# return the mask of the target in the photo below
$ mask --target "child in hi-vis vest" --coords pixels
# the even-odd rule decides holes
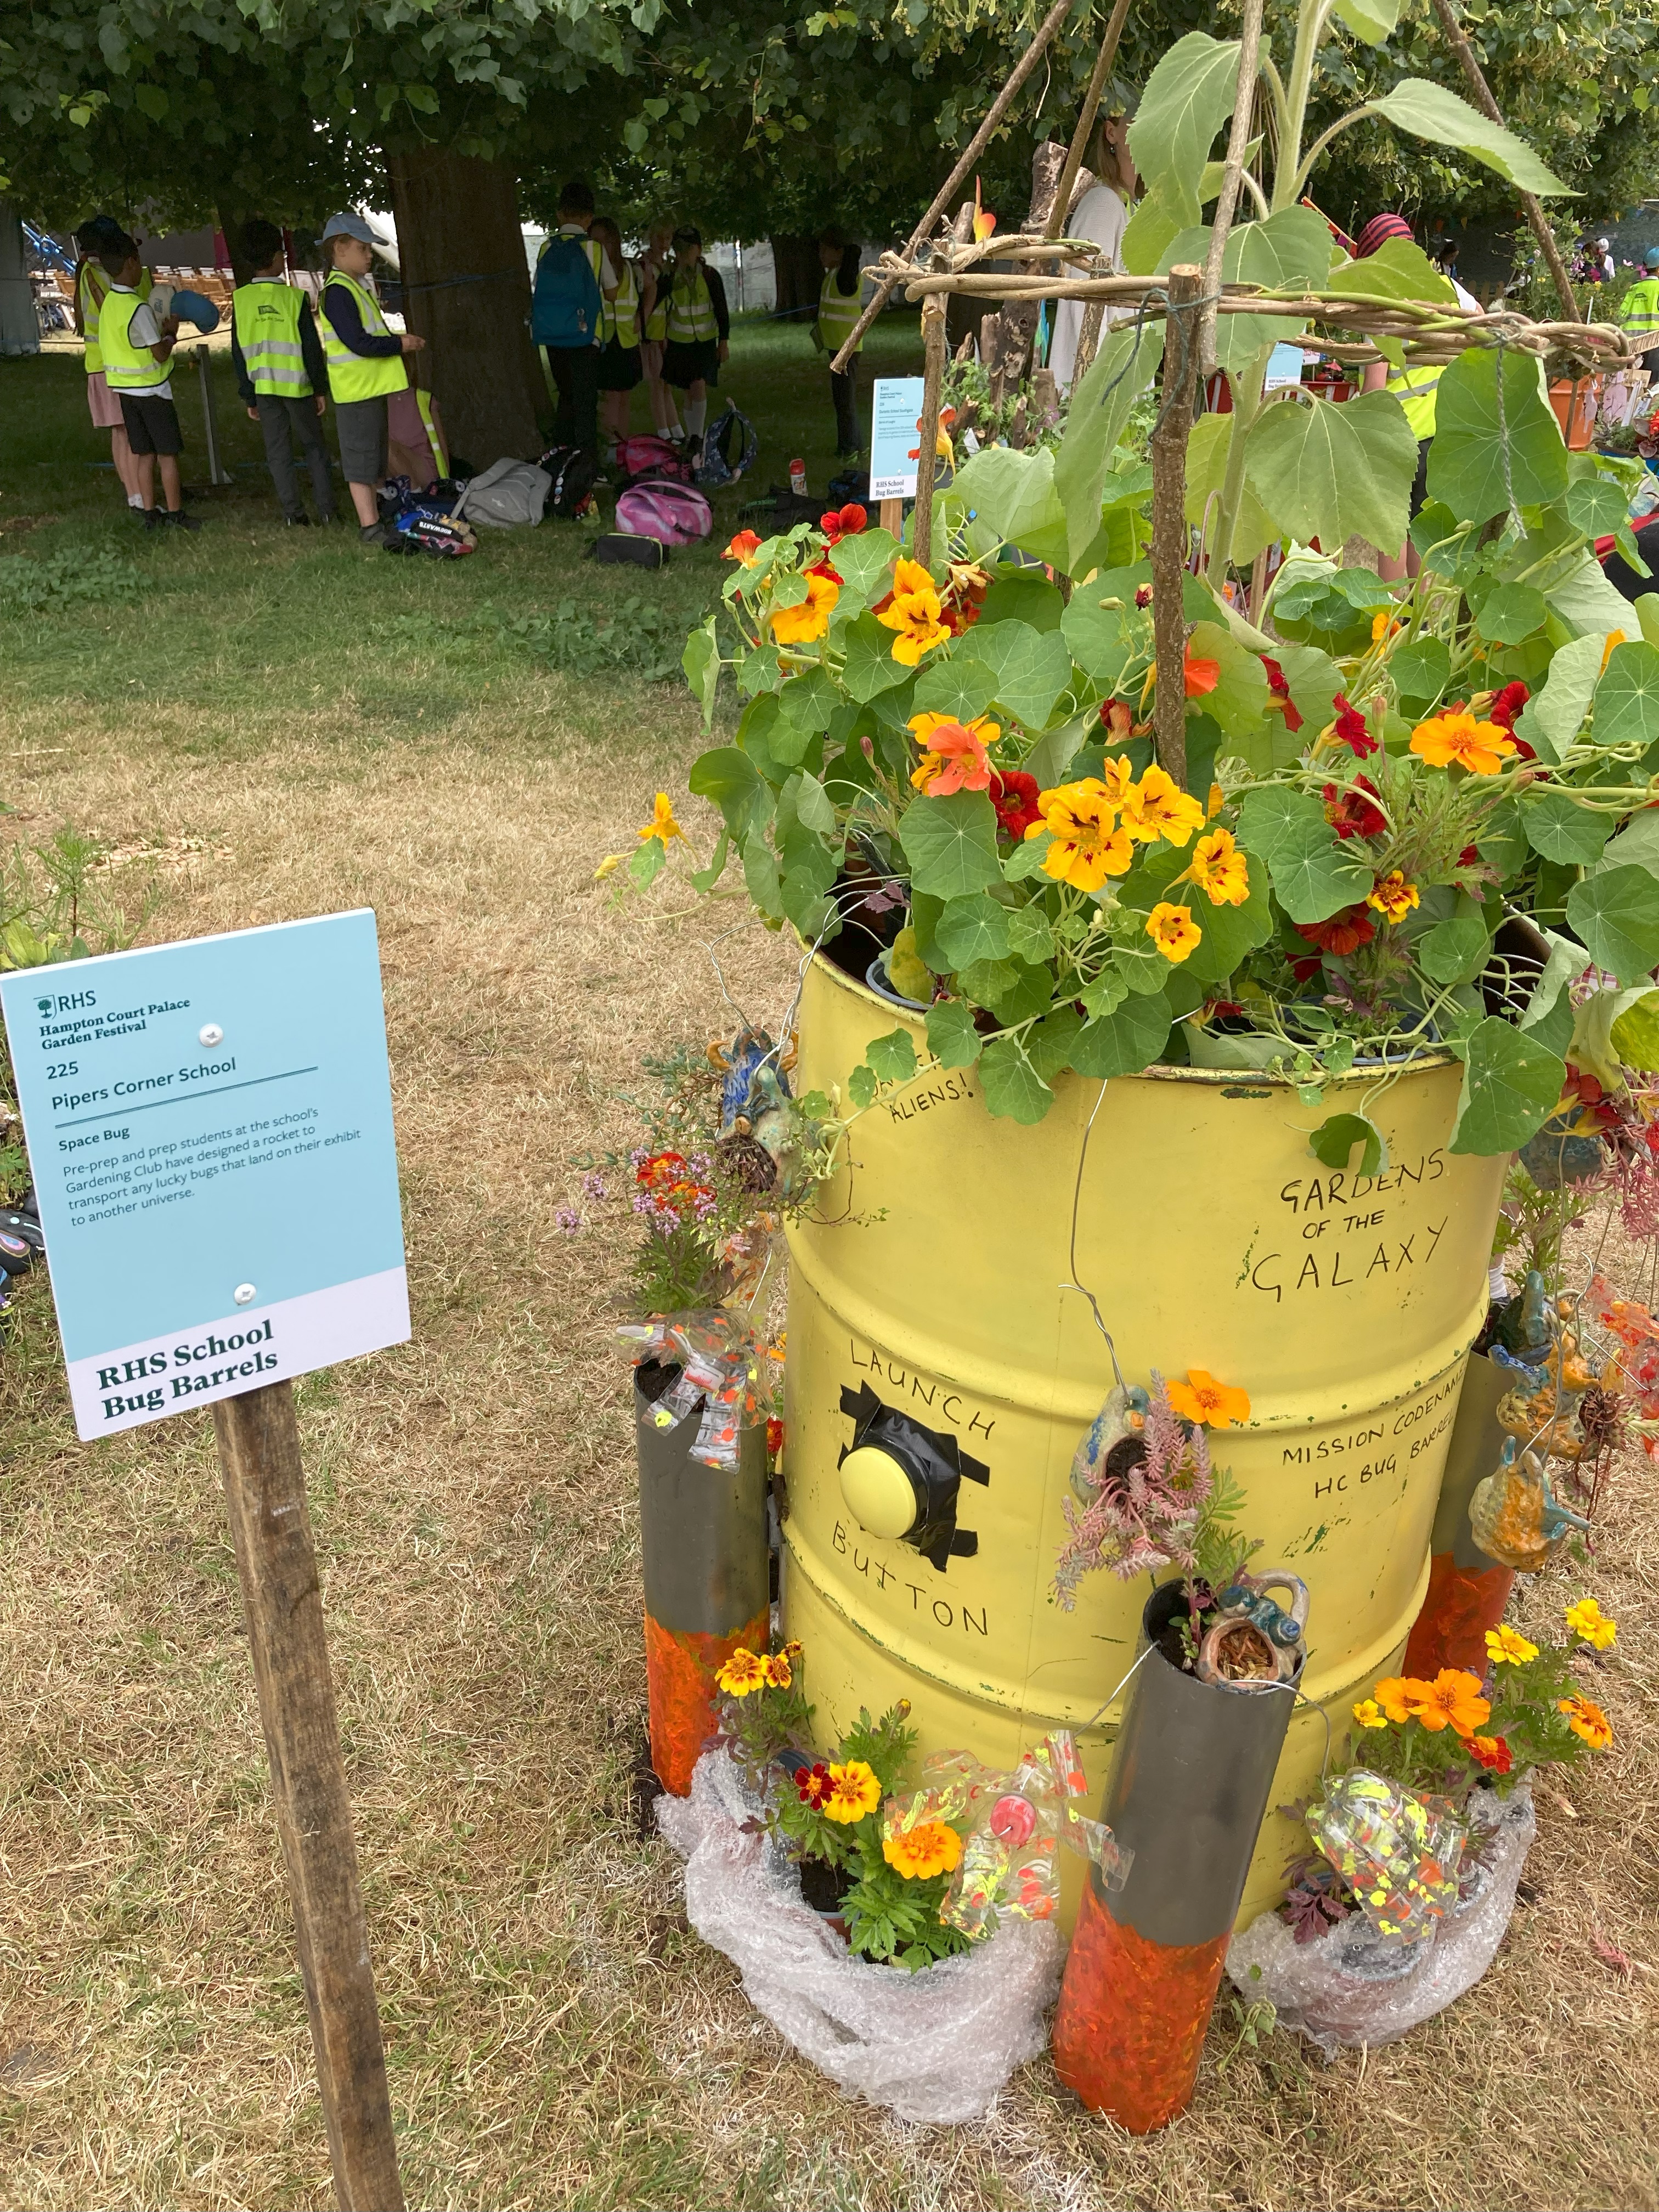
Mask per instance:
[[[823,275],[817,319],[817,337],[827,358],[832,361],[854,330],[861,311],[861,278],[859,246],[832,227],[820,234],[818,256]],[[856,351],[841,373],[831,368],[830,380],[836,423],[836,459],[856,459],[861,446],[855,395]]]
[[[283,233],[270,222],[252,221],[243,229],[243,252],[255,272],[249,283],[237,287],[233,296],[232,362],[240,395],[249,416],[260,423],[269,470],[288,525],[308,526],[295,459],[295,442],[306,459],[319,522],[337,520],[329,461],[319,421],[326,408],[327,374],[322,347],[309,301],[302,292],[288,283]]]
[[[639,271],[624,256],[618,225],[609,216],[597,216],[589,234],[598,243],[618,281],[614,294],[603,296],[600,316],[601,343],[598,377],[605,460],[614,459],[617,442],[629,434],[631,392],[644,380],[641,359],[641,325],[644,300]]]
[[[703,264],[701,233],[692,226],[683,226],[673,234],[674,263],[666,280],[663,380],[667,386],[684,393],[684,416],[687,438],[699,452],[706,424],[708,386],[718,383],[719,368],[728,357],[730,319],[723,283],[718,271]]]
[[[343,470],[366,545],[380,546],[394,542],[395,535],[380,520],[377,490],[386,478],[388,436],[387,398],[408,386],[402,356],[420,351],[427,342],[416,334],[391,332],[367,280],[373,264],[373,246],[380,241],[362,216],[344,210],[330,217],[321,234],[325,255],[331,264],[320,295],[322,334]]]

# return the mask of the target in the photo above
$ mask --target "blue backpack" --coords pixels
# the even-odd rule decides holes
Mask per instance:
[[[537,264],[532,296],[532,336],[533,343],[557,347],[580,347],[594,343],[601,308],[601,293],[582,239],[554,235],[544,242]]]

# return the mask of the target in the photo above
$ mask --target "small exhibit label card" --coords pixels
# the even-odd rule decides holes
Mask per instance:
[[[924,380],[920,377],[877,380],[873,388],[872,435],[870,469],[870,497],[874,502],[888,498],[915,498],[918,477],[919,422],[925,402]]]
[[[9,973],[0,991],[79,1436],[88,1440],[405,1340],[410,1322],[375,917],[363,910]]]

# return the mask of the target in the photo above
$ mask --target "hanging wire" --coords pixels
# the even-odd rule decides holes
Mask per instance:
[[[1061,1283],[1059,1288],[1074,1290],[1086,1299],[1097,1327],[1108,1346],[1117,1387],[1127,1388],[1112,1334],[1105,1324],[1096,1296],[1079,1280],[1077,1257],[1077,1236],[1082,1182],[1092,1129],[1106,1094],[1106,1081],[1102,1079],[1099,1094],[1084,1131],[1074,1183],[1068,1253],[1071,1279]]]

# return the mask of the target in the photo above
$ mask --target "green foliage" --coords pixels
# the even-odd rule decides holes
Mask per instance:
[[[0,617],[47,613],[77,605],[104,605],[134,602],[152,586],[152,576],[106,546],[54,551],[43,556],[10,556],[0,557]]]

